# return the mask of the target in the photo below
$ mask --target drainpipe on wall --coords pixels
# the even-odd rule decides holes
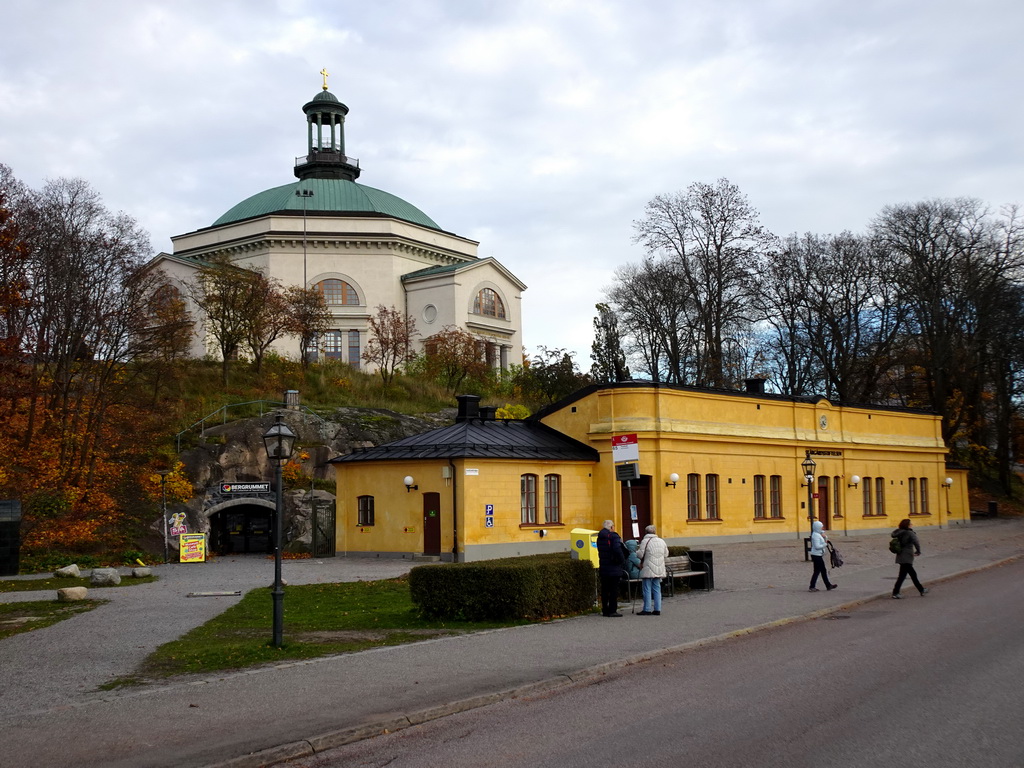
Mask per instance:
[[[457,478],[455,463],[449,458],[449,465],[451,469],[452,489],[452,504],[453,526],[453,547],[452,551],[453,559],[453,563],[459,562],[458,541],[457,510]]]

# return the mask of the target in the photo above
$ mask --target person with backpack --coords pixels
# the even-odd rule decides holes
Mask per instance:
[[[640,576],[642,580],[643,596],[643,609],[638,615],[661,615],[661,581],[667,574],[665,562],[669,552],[668,546],[665,541],[656,535],[656,528],[653,524],[645,527],[645,535],[638,550],[642,565]]]
[[[812,525],[812,534],[810,538],[810,554],[813,565],[813,571],[809,591],[814,592],[820,591],[815,586],[820,575],[827,591],[834,589],[839,585],[831,583],[829,579],[824,559],[827,543],[827,537],[822,533],[824,525],[821,521],[815,520]]]
[[[631,539],[625,542],[625,546],[629,554],[624,565],[624,570],[627,576],[630,580],[639,579],[642,565],[641,559],[637,552],[639,543],[635,539]]]
[[[929,590],[920,583],[913,564],[915,557],[921,554],[920,544],[917,534],[912,529],[911,519],[903,519],[892,533],[892,540],[890,544],[890,551],[896,551],[895,561],[900,567],[899,573],[893,589],[892,599],[902,599],[900,591],[905,579],[909,575],[914,585],[923,597]]]

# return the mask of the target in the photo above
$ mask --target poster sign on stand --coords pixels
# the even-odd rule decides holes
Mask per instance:
[[[179,536],[179,560],[181,563],[192,562],[205,562],[206,556],[206,535],[202,533],[195,533],[191,534],[183,534]]]

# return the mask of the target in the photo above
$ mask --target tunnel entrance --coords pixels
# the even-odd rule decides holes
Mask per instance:
[[[273,552],[273,532],[274,510],[260,505],[242,503],[219,510],[210,516],[210,524],[211,550],[219,555],[242,554],[261,554]]]

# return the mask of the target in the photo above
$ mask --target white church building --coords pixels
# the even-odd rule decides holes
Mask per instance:
[[[302,107],[306,116],[307,152],[294,163],[296,181],[259,192],[233,206],[208,227],[173,237],[173,254],[160,254],[152,263],[181,285],[184,297],[200,263],[227,256],[236,265],[255,269],[287,286],[317,287],[323,294],[332,316],[331,329],[318,340],[316,356],[337,359],[365,369],[361,356],[368,340],[369,320],[380,304],[412,316],[419,334],[414,345],[422,353],[425,339],[451,325],[479,338],[481,352],[490,366],[503,369],[522,362],[521,294],[527,286],[495,259],[477,257],[478,243],[445,230],[419,208],[392,194],[356,182],[361,173],[358,160],[346,154],[344,127],[349,109],[327,90],[326,77],[322,91]],[[198,308],[191,307],[197,323],[191,351],[193,356],[218,355],[217,347],[208,338]],[[274,352],[297,359],[300,354],[298,338],[286,337],[275,343]]]

